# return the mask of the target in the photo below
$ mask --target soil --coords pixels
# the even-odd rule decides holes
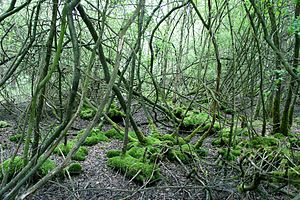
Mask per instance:
[[[72,199],[86,199],[90,200],[99,199],[279,199],[291,199],[291,194],[295,194],[295,189],[291,186],[284,187],[284,190],[277,190],[268,184],[262,183],[257,190],[243,194],[237,191],[237,187],[240,183],[238,164],[238,159],[235,164],[220,165],[220,162],[216,162],[219,158],[215,148],[211,145],[209,137],[204,144],[209,150],[208,156],[197,162],[187,165],[171,162],[166,159],[159,162],[160,170],[161,168],[162,179],[154,185],[148,186],[142,185],[124,177],[124,175],[106,166],[107,161],[106,152],[111,149],[121,149],[122,145],[121,141],[115,140],[100,143],[94,146],[88,147],[89,153],[87,159],[81,163],[83,167],[84,171],[79,175],[66,178],[57,178],[49,182],[28,198],[34,200],[61,199],[65,200]],[[5,120],[12,124],[11,127],[0,129],[0,139],[3,151],[1,153],[3,160],[9,158],[17,148],[17,144],[10,142],[7,138],[17,132],[18,128],[16,127],[18,116],[10,113],[3,110],[0,120]],[[147,133],[148,131],[145,117],[142,112],[136,112],[134,117],[142,130]],[[76,131],[85,128],[89,122],[78,119],[71,130],[71,134]],[[45,118],[43,126],[48,126],[50,121],[55,122],[53,118]],[[58,162],[63,158],[53,155],[51,158]],[[169,127],[159,127],[162,131],[167,131]],[[17,154],[21,154],[21,150],[17,150]],[[106,124],[105,129],[111,128]],[[196,173],[192,173],[193,169],[196,169]]]

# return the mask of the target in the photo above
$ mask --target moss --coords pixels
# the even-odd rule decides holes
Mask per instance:
[[[83,144],[83,145],[90,146],[94,145],[100,142],[107,142],[109,140],[103,132],[96,128],[93,128],[91,132],[89,136],[88,136]],[[84,130],[81,130],[78,134],[77,136],[78,138],[81,137],[81,136],[84,132]]]
[[[274,147],[279,145],[279,140],[276,138],[272,136],[267,136],[263,137],[256,137],[253,139],[248,141],[244,141],[240,144],[243,146],[249,148],[261,148]]]
[[[167,154],[167,158],[171,161],[178,161],[178,158],[182,163],[186,164],[190,163],[192,159],[185,152],[180,150],[181,149],[177,149],[173,148],[175,149],[170,149]]]
[[[10,180],[12,178],[19,172],[23,169],[24,165],[23,159],[19,156],[16,156],[14,159],[10,169],[9,168],[11,160],[11,158],[8,159],[3,162],[0,166],[0,181],[3,177],[2,170],[3,167],[4,172],[7,173],[8,173],[8,180]],[[37,171],[37,174],[39,178],[40,178],[46,175],[52,170],[56,167],[56,165],[54,161],[50,159],[47,159]]]
[[[146,148],[142,147],[131,147],[133,148],[129,149],[127,153],[129,153],[127,154],[137,159],[142,158],[144,156]]]
[[[288,180],[289,183],[293,185],[298,189],[296,190],[300,190],[300,165],[297,166],[293,168],[290,168],[286,174],[286,172],[285,170],[281,170],[273,171],[272,173],[273,177],[272,181],[277,182],[283,182],[287,180]]]
[[[124,113],[119,110],[115,104],[111,104],[111,106],[108,113],[107,114],[109,118],[115,122],[122,122],[124,117],[127,116]]]
[[[74,145],[76,143],[73,141],[68,141],[67,145],[61,144],[56,148],[55,147],[54,153],[55,153],[61,156],[63,154],[65,157],[68,154]],[[72,159],[74,160],[81,161],[85,160],[86,156],[88,155],[88,151],[86,147],[80,147],[77,151],[73,156]]]
[[[209,115],[205,113],[198,113],[190,111],[189,111],[187,115],[188,116],[184,118],[183,123],[184,127],[194,127],[202,124],[206,124],[210,122],[211,120]]]
[[[146,138],[146,144],[151,146],[154,145],[160,145],[162,143],[161,140],[158,139],[154,137],[150,136],[149,136],[147,137]]]
[[[45,176],[56,167],[56,163],[52,160],[51,159],[47,159],[42,165],[38,171],[37,174],[38,172],[38,176],[42,177]]]
[[[0,165],[0,181],[3,177],[2,171],[2,167],[5,174],[7,173],[8,174],[8,178],[9,180],[17,173],[22,170],[23,166],[24,166],[23,161],[23,160],[20,156],[16,156],[13,161],[12,160],[11,158],[10,158],[6,160],[1,164]],[[10,166],[11,160],[12,162],[12,164]],[[8,167],[11,166],[10,168]]]
[[[4,121],[0,121],[0,128],[4,128],[12,126],[8,123],[9,122]]]
[[[115,156],[119,156],[123,153],[119,150],[115,149],[110,149],[112,150],[108,150],[106,154],[108,158],[117,157]]]
[[[80,112],[80,118],[87,120],[88,120],[92,119],[95,115],[96,111],[91,108],[87,106],[83,106]]]
[[[72,175],[80,175],[78,174],[82,173],[83,169],[81,164],[79,163],[74,163],[70,164],[67,168],[67,169],[71,176]]]
[[[109,158],[108,162],[108,166],[120,171],[125,174],[126,177],[133,178],[137,181],[143,183],[147,181],[151,181],[151,182],[159,180],[160,176],[159,168],[153,164],[145,163],[141,162],[139,159],[133,158],[133,157],[129,155],[124,155],[126,156],[118,156],[110,158]]]
[[[223,156],[223,158],[227,159],[231,161],[231,160],[235,160],[241,153],[242,152],[238,149],[232,149],[229,154],[229,156],[227,155],[228,149],[226,148],[219,148],[218,151],[219,154]]]
[[[115,139],[119,140],[123,140],[124,136],[124,133],[122,132],[118,132],[118,131],[114,129],[111,129],[105,132],[104,133],[106,137]]]
[[[11,142],[20,142],[21,140],[24,141],[23,134],[17,134],[10,136],[9,139]]]

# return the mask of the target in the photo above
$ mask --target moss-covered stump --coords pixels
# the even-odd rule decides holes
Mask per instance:
[[[12,160],[11,158],[10,158],[6,160],[1,164],[0,165],[0,180],[4,179],[3,178],[2,167],[3,169],[4,173],[8,175],[8,180],[12,179],[15,175],[23,169],[24,165],[23,159],[19,156],[16,156],[13,161]],[[47,159],[37,171],[37,177],[40,178],[45,176],[52,170],[56,167],[56,165],[54,161],[50,159]],[[12,163],[10,162],[12,161]]]
[[[127,116],[123,113],[125,112],[120,111],[120,110],[115,104],[111,104],[111,106],[108,113],[107,114],[108,117],[113,121],[119,123],[117,122],[122,122],[124,117]]]
[[[92,146],[97,144],[101,142],[105,142],[109,141],[108,137],[105,134],[105,133],[96,128],[93,128],[90,133],[90,134],[85,140],[83,144],[83,145],[88,146]],[[85,130],[84,128],[83,130],[79,131],[78,136],[77,134],[77,138],[79,138],[84,134]]]
[[[75,144],[75,141],[69,140],[71,141],[68,141],[67,145],[61,144],[56,148],[55,147],[54,153],[60,156],[64,155],[65,157],[68,154]],[[84,161],[85,160],[87,155],[88,155],[88,151],[86,147],[80,147],[77,151],[72,157],[73,160],[82,161]]]
[[[159,168],[157,165],[150,163],[141,161],[140,159],[135,158],[128,154],[117,156],[116,156],[109,158],[107,163],[109,167],[113,168],[113,169],[121,171],[126,177],[131,178],[132,178],[138,182],[143,183],[152,183],[160,179],[160,173]]]

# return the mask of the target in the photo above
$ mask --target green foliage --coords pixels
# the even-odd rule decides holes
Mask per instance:
[[[156,181],[160,179],[160,174],[159,169],[156,165],[145,162],[142,162],[142,161],[131,156],[126,154],[127,155],[121,156],[116,156],[108,159],[108,166],[116,170],[120,170],[121,172],[125,174],[126,177],[133,178],[137,181],[143,183],[147,182],[148,181],[152,181],[150,182]]]
[[[96,128],[95,128],[93,129],[92,129],[90,134],[86,139],[83,144],[83,145],[90,146],[96,145],[97,143],[101,142],[105,142],[109,141],[108,137],[103,132]],[[81,137],[85,130],[82,130],[78,133],[77,138]]]
[[[74,163],[70,164],[67,168],[67,169],[71,176],[72,175],[80,175],[78,174],[82,173],[83,169],[81,164],[79,163]]]
[[[73,141],[68,141],[67,145],[61,144],[56,148],[55,147],[54,153],[59,155],[62,156],[62,153],[65,157],[67,155],[75,144],[75,142]],[[86,147],[80,147],[77,151],[72,157],[73,160],[81,161],[85,160],[86,156],[88,155],[88,151]]]
[[[288,33],[291,34],[295,34],[300,35],[300,17],[297,17],[297,18],[293,20],[288,28]]]
[[[10,136],[9,139],[11,142],[16,142],[16,143],[22,140],[24,140],[23,135],[21,134],[17,134]]]
[[[109,150],[108,150],[106,154],[108,158],[117,157],[115,156],[119,156],[123,153],[119,150],[113,149]]]
[[[0,121],[0,128],[4,128],[12,126],[8,123],[9,122],[4,121]]]

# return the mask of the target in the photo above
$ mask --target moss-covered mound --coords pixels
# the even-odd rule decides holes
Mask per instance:
[[[114,121],[115,122],[122,122],[124,117],[127,116],[123,113],[125,112],[120,111],[120,110],[115,104],[111,104],[111,106],[108,113],[107,112],[108,117]]]
[[[21,141],[21,140],[25,140],[24,139],[22,134],[16,134],[11,136],[10,135],[9,139],[12,143],[13,142],[17,143]]]
[[[108,162],[108,166],[112,167],[123,172],[126,176],[134,179],[139,182],[144,182],[148,180],[153,181],[159,179],[159,169],[156,165],[157,161],[163,159],[167,159],[171,161],[187,164],[193,162],[194,159],[198,159],[200,157],[206,156],[208,151],[205,148],[196,150],[193,145],[186,144],[183,138],[169,134],[162,135],[160,134],[154,134],[146,137],[146,142],[143,146],[137,141],[133,141],[128,144],[128,150],[124,156],[121,151],[115,149],[107,151]]]
[[[56,148],[55,147],[54,153],[60,155],[60,156],[64,155],[65,156],[69,153],[73,146],[74,146],[75,142],[71,140],[72,141],[68,141],[67,145],[61,144]],[[88,155],[88,151],[86,147],[80,147],[73,157],[71,158],[74,160],[81,161],[85,160],[87,155]]]
[[[90,120],[95,116],[96,112],[95,110],[85,105],[81,108],[80,114],[80,118],[87,120]]]
[[[71,163],[67,168],[66,170],[68,171],[70,175],[78,175],[83,172],[83,169],[81,164],[79,163]]]
[[[23,169],[24,165],[23,159],[19,156],[16,156],[13,161],[12,160],[11,158],[10,158],[6,160],[1,164],[0,165],[0,180],[2,180],[3,176],[2,171],[2,167],[5,174],[7,173],[8,175],[8,180],[12,179],[15,175]],[[38,170],[37,173],[38,178],[40,178],[46,175],[52,170],[56,167],[56,165],[54,161],[48,158]],[[10,162],[12,161],[12,163]]]
[[[230,137],[230,130],[229,128],[225,128],[218,132],[218,137],[212,140],[212,145],[215,146],[221,147],[223,146],[227,146],[229,145]],[[243,140],[245,140],[242,138],[248,135],[248,133],[247,129],[243,128],[238,128],[233,132],[232,137],[232,144],[230,145],[234,146],[236,145]]]
[[[126,177],[133,178],[137,181],[142,183],[146,183],[148,182],[150,183],[156,181],[160,179],[160,174],[158,166],[154,164],[146,162],[143,162],[139,159],[135,158],[128,154],[124,155],[122,155],[113,157],[108,159],[108,166],[111,167],[116,170],[120,170]]]
[[[83,145],[90,146],[96,145],[97,143],[101,142],[105,142],[109,141],[108,137],[104,134],[105,133],[96,128],[95,128],[93,129],[92,129],[89,136],[88,136],[83,144]],[[84,135],[85,129],[82,130],[78,133],[77,138],[81,137],[82,135],[83,133]]]
[[[201,113],[194,111],[188,111],[187,115],[183,120],[182,127],[180,128],[184,129],[188,129],[191,130],[195,128],[200,125],[205,126],[207,126],[208,123],[209,125],[211,121],[211,117],[206,113]]]

